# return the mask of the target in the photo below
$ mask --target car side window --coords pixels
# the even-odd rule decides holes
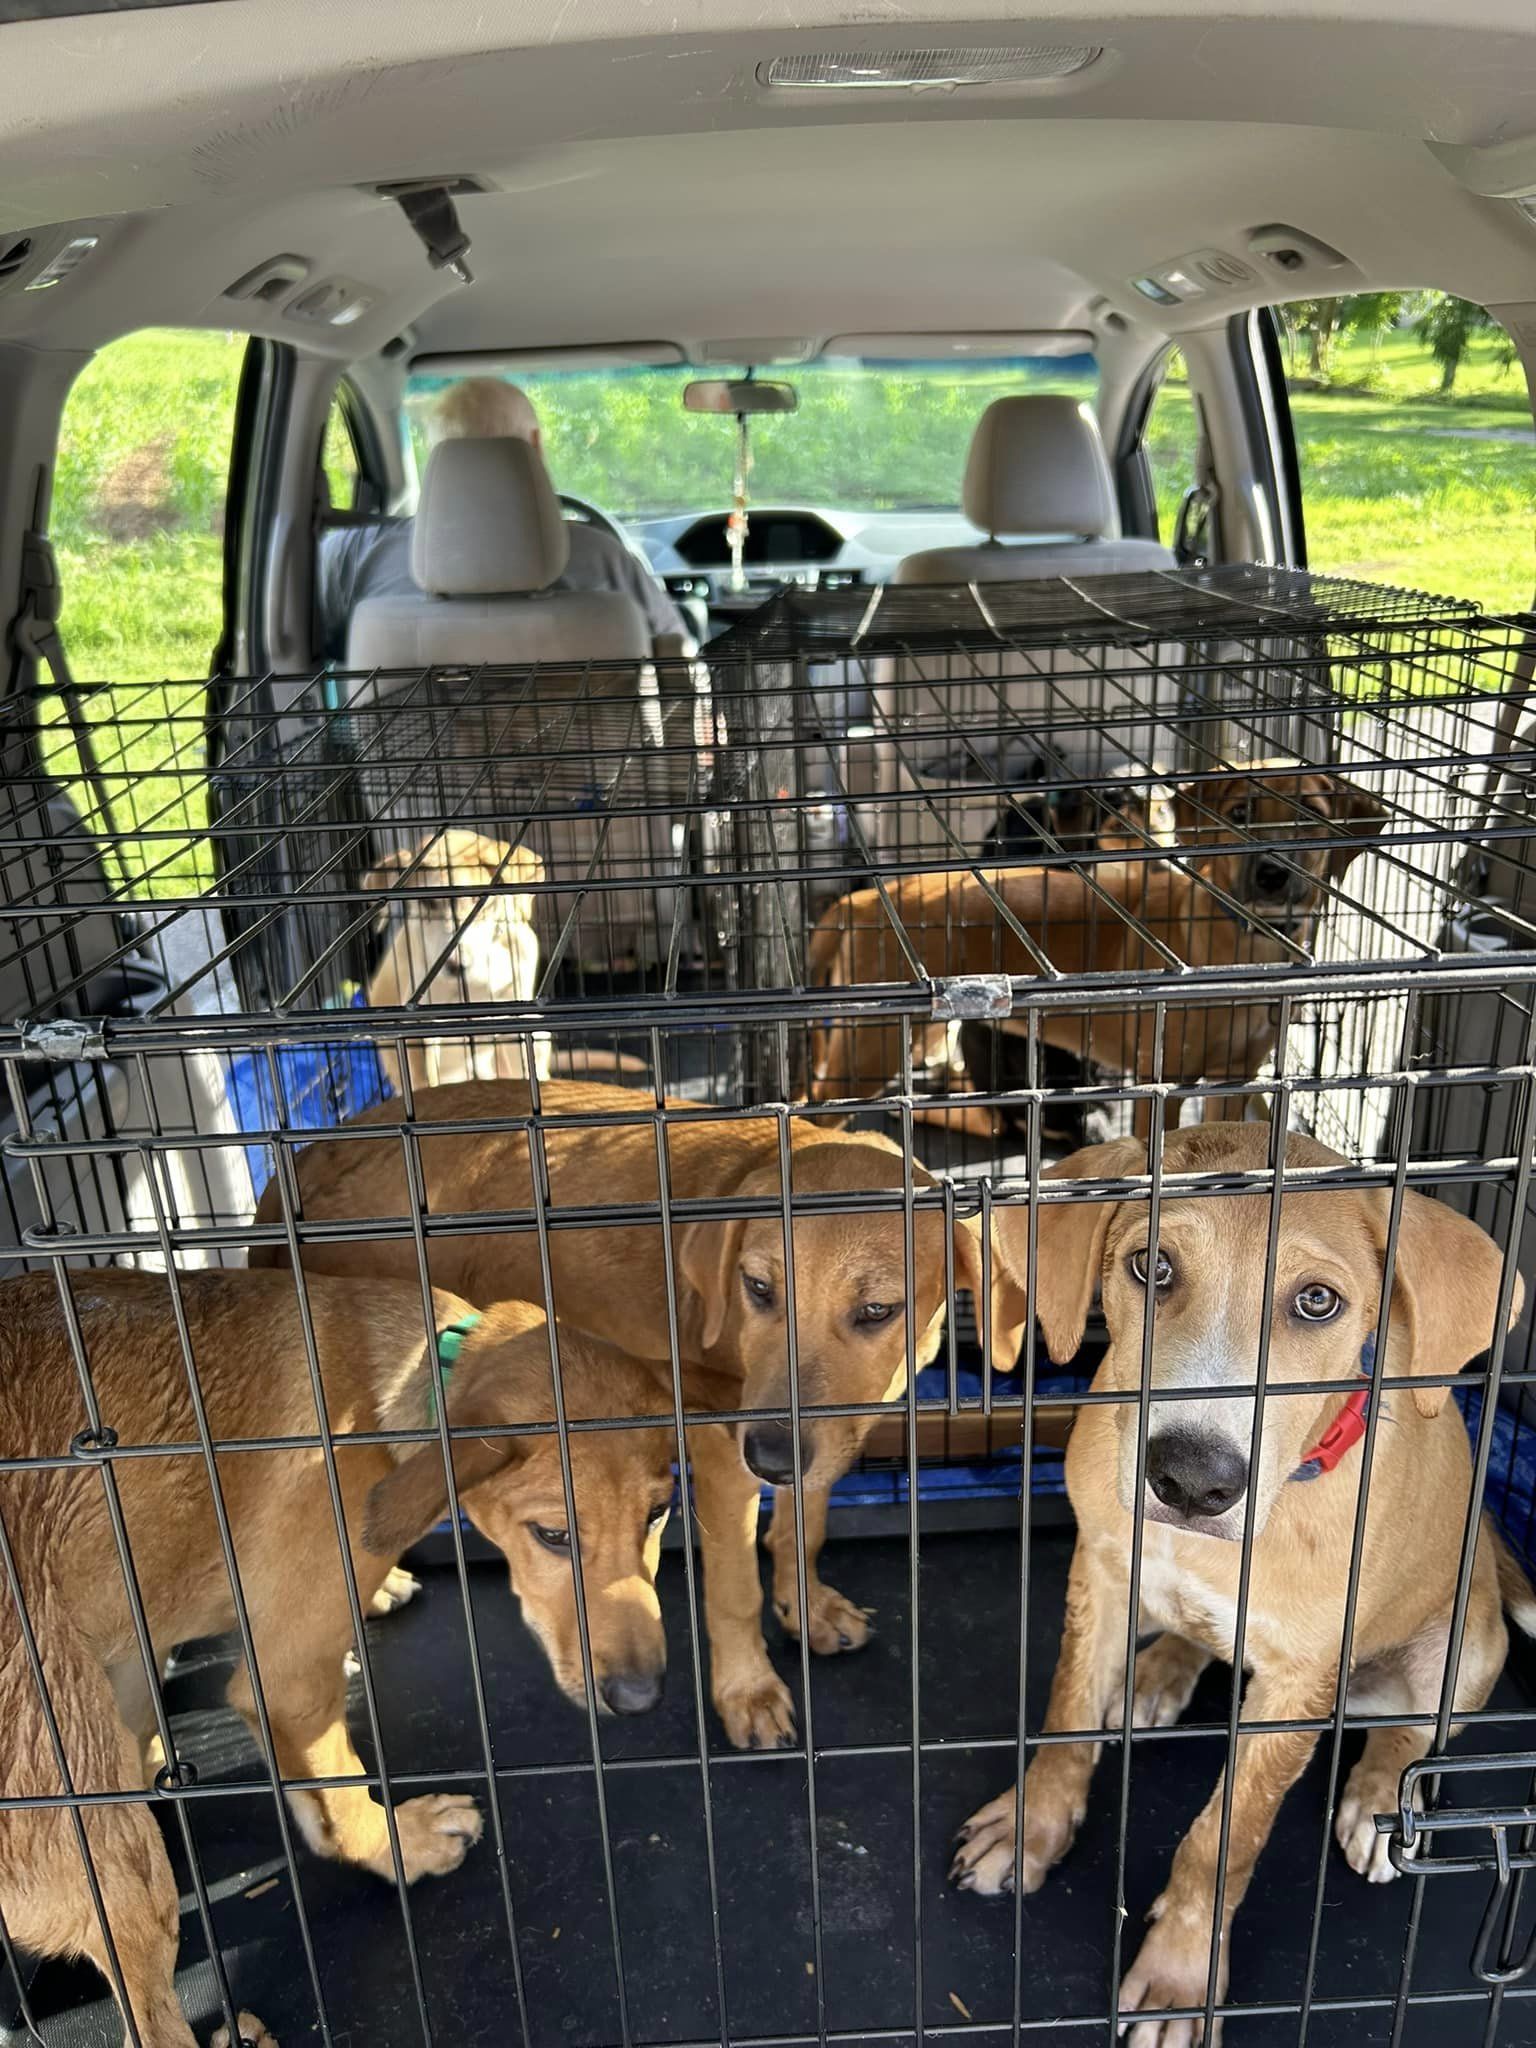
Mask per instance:
[[[331,507],[339,511],[362,510],[365,493],[365,476],[355,433],[342,387],[338,388],[331,401],[322,441],[321,464]]]
[[[61,631],[73,671],[83,681],[137,682],[207,676],[223,625],[223,530],[239,380],[247,342],[244,335],[145,329],[102,347],[76,380],[64,405],[55,466],[51,520],[62,585]]]
[[[1145,418],[1141,444],[1150,477],[1157,518],[1157,538],[1169,545],[1176,529],[1180,504],[1196,484],[1198,427],[1185,360],[1178,346],[1172,346],[1163,357],[1158,383]]]
[[[1532,603],[1530,524],[1536,477],[1529,398],[1513,342],[1483,308],[1437,291],[1383,292],[1296,302],[1279,310],[1310,568],[1436,594],[1472,599],[1497,612],[1522,611]]]

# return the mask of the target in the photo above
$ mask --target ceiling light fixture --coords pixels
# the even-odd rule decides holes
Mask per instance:
[[[770,59],[758,66],[757,78],[764,87],[797,90],[858,91],[862,90],[947,91],[965,87],[1037,84],[1061,80],[1084,70],[1104,54],[1100,46],[1045,45],[988,49],[941,49],[801,54]]]

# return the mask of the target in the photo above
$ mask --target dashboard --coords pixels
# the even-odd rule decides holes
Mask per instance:
[[[628,532],[674,597],[701,602],[723,624],[786,586],[838,588],[887,582],[904,556],[934,547],[973,544],[983,537],[958,511],[939,509],[849,511],[820,507],[763,505],[751,507],[744,559],[747,589],[731,589],[727,509],[626,522]]]

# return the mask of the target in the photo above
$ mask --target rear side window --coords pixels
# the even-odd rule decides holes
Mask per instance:
[[[95,778],[86,776],[61,707],[44,702],[39,717],[42,754],[90,832],[107,842],[112,876],[131,895],[173,894],[208,885],[206,786],[200,772],[207,678],[223,624],[223,532],[239,382],[247,339],[220,333],[145,330],[103,347],[73,385],[62,416],[50,521],[62,582],[61,634],[95,750]]]
[[[1532,517],[1536,502],[1536,453],[1526,381],[1508,335],[1483,309],[1440,292],[1404,292],[1298,302],[1280,310],[1310,568],[1475,600],[1496,611],[1526,610],[1533,594]]]
[[[339,389],[329,408],[322,444],[321,463],[330,506],[337,511],[348,512],[360,509],[363,494],[364,474],[359,450],[344,398]]]
[[[1197,422],[1183,352],[1173,346],[1164,357],[1160,379],[1143,427],[1142,446],[1149,470],[1157,516],[1157,536],[1167,545],[1175,533],[1180,504],[1196,483]]]
[[[127,682],[207,676],[223,620],[223,528],[238,384],[246,342],[243,336],[147,329],[103,348],[75,382],[64,408],[55,473],[51,526],[63,584],[62,632],[73,671],[81,681]]]

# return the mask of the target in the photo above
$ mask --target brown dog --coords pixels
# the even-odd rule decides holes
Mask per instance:
[[[1341,876],[1386,815],[1374,797],[1329,774],[1259,764],[1224,779],[1180,788],[1175,804],[1180,860],[1095,861],[1081,869],[1026,867],[912,874],[842,898],[823,914],[808,946],[812,982],[823,987],[911,980],[908,947],[931,976],[995,974],[1117,977],[1163,969],[1172,957],[1195,967],[1243,966],[1288,959],[1326,905],[1325,885]],[[1228,1003],[1170,1009],[1165,1021],[1162,1078],[1170,1083],[1246,1082],[1274,1049],[1276,1026],[1273,1007]],[[1147,1009],[1119,1007],[1110,993],[1093,1011],[1041,1011],[1041,1040],[1113,1073],[1146,1082],[1156,1074],[1156,1044]],[[836,1022],[813,1032],[811,1098],[823,1102],[880,1093],[900,1069],[903,1024]],[[1002,921],[991,888],[1029,941]],[[1300,837],[1331,842],[1287,852],[1287,843]]]
[[[900,1150],[884,1138],[824,1130],[791,1120],[792,1195],[844,1197],[850,1213],[802,1214],[793,1221],[795,1347],[802,1405],[888,1403],[905,1391],[909,1350],[919,1368],[937,1355],[947,1306],[945,1229],[931,1209],[914,1216],[914,1264],[909,1289],[901,1210],[858,1210],[858,1197],[901,1192],[905,1173]],[[677,1103],[666,1136],[671,1201],[756,1197],[775,1205],[764,1217],[684,1222],[673,1228],[678,1348],[690,1408],[786,1410],[790,1393],[778,1123],[768,1118],[712,1119]],[[771,1746],[793,1739],[792,1698],[767,1660],[755,1542],[761,1480],[779,1487],[770,1534],[776,1610],[790,1634],[800,1630],[792,1483],[796,1445],[784,1420],[764,1419],[689,1433],[702,1539],[714,1702],[735,1746]],[[549,1251],[557,1317],[660,1363],[672,1357],[663,1237],[655,1223],[616,1227],[550,1228]],[[659,1203],[655,1128],[643,1094],[595,1084],[549,1083],[539,1095],[552,1116],[610,1120],[552,1128],[545,1139],[551,1217],[562,1209]],[[399,1139],[387,1134],[401,1110],[387,1103],[345,1128],[385,1127],[380,1138],[321,1138],[296,1156],[300,1211],[306,1221],[406,1218],[411,1208]],[[857,1648],[868,1638],[868,1616],[817,1577],[830,1488],[858,1454],[871,1417],[807,1419],[799,1436],[810,1646],[823,1654]],[[437,1216],[531,1209],[528,1137],[520,1129],[421,1139],[428,1209]],[[538,1235],[527,1228],[429,1239],[431,1277],[474,1301],[545,1296]],[[416,1105],[422,1122],[518,1122],[531,1114],[528,1088],[505,1082],[422,1092]],[[416,1246],[405,1231],[391,1240],[309,1243],[307,1268],[334,1273],[416,1275]],[[1022,1320],[1012,1284],[994,1262],[993,1353],[1000,1366],[1016,1360]],[[980,1224],[962,1220],[952,1235],[955,1281],[980,1295]],[[257,1213],[259,1224],[279,1220],[282,1196],[274,1180]],[[914,1167],[917,1188],[933,1187],[932,1175]],[[287,1256],[258,1247],[252,1264]]]
[[[1132,1518],[1143,1516],[1139,1631],[1165,1630],[1135,1661],[1134,1726],[1171,1725],[1213,1657],[1231,1661],[1244,1536],[1252,1536],[1252,1561],[1244,1644],[1244,1718],[1268,1722],[1325,1717],[1334,1712],[1362,1457],[1357,1446],[1381,1303],[1390,1199],[1387,1191],[1295,1190],[1282,1198],[1260,1449],[1254,1454],[1254,1399],[1220,1390],[1256,1380],[1270,1194],[1179,1199],[1165,1187],[1157,1246],[1149,1246],[1146,1201],[1043,1204],[1038,1213],[1037,1311],[1054,1360],[1076,1353],[1096,1285],[1112,1340],[1093,1389],[1133,1394],[1140,1386],[1147,1286],[1156,1292],[1144,1493],[1136,1500],[1137,1401],[1084,1407],[1071,1434],[1065,1473],[1079,1532],[1045,1732],[1118,1727],[1124,1693]],[[1468,1434],[1444,1387],[1387,1390],[1373,1457],[1348,1687],[1352,1713],[1434,1713],[1439,1703],[1471,1476]],[[1480,1229],[1451,1209],[1409,1191],[1403,1197],[1381,1377],[1452,1373],[1493,1341],[1502,1254]],[[1121,1988],[1121,2013],[1205,2004],[1223,1799],[1219,1788],[1179,1848],[1151,1930]],[[1245,1736],[1236,1747],[1217,1994],[1225,1993],[1227,1933],[1284,1794],[1306,1766],[1317,1737],[1303,1731]],[[1454,1704],[1463,1712],[1482,1706],[1506,1658],[1501,1596],[1525,1631],[1536,1629],[1536,1598],[1484,1519],[1479,1537]],[[1372,1816],[1395,1808],[1402,1769],[1429,1750],[1429,1728],[1375,1728],[1343,1791],[1335,1831],[1351,1868],[1377,1882],[1395,1874]],[[1042,1746],[1024,1782],[1023,1887],[1033,1891],[1069,1847],[1082,1818],[1098,1744]],[[1012,1891],[1016,1861],[1016,1800],[1012,1789],[967,1822],[952,1874],[966,1890]],[[1166,1139],[1168,1174],[1265,1170],[1272,1136],[1267,1126],[1228,1124],[1182,1130]],[[1145,1172],[1145,1148],[1123,1139],[1076,1154],[1051,1177],[1113,1179]],[[1200,2037],[1196,2021],[1134,2023],[1130,2048],[1183,2048]],[[1304,1136],[1289,1138],[1288,1169],[1338,1165],[1339,1156]],[[999,1252],[1019,1267],[1027,1210],[999,1212]],[[1337,1380],[1350,1397],[1286,1391],[1288,1383]],[[1194,1399],[1157,1401],[1161,1390],[1210,1389]]]
[[[127,1791],[144,1784],[144,1749],[157,1724],[97,1470],[82,1464],[0,1474],[0,1506],[75,1792]],[[343,1659],[354,1636],[324,1465],[313,1450],[228,1453],[217,1461],[279,1769],[285,1779],[364,1775],[346,1728]],[[346,1444],[348,1433],[429,1427],[433,1399],[419,1287],[317,1279],[308,1291],[362,1611],[403,1549],[437,1519],[449,1496],[439,1440],[401,1447]],[[569,1440],[594,1674],[603,1705],[632,1712],[658,1697],[666,1653],[653,1581],[671,1484],[672,1432],[658,1429],[575,1433]],[[316,1417],[293,1278],[284,1274],[195,1271],[177,1278],[211,1433],[218,1438],[315,1434]],[[558,1446],[546,1435],[457,1440],[454,1482],[468,1516],[507,1557],[512,1589],[567,1694],[585,1698]],[[236,1616],[202,1454],[121,1458],[114,1469],[158,1665],[177,1642],[230,1629]],[[102,1411],[125,1445],[198,1440],[167,1278],[124,1270],[73,1275],[74,1298]],[[83,1808],[85,1831],[129,2001],[144,2048],[194,2048],[174,1990],[178,1898],[160,1834],[144,1803],[106,1803]],[[37,1273],[0,1287],[0,1442],[12,1456],[64,1456],[84,1419],[55,1280]],[[57,1807],[0,1812],[0,1911],[13,1941],[41,1955],[84,1955],[111,1974],[68,1811]],[[515,1303],[491,1309],[467,1335],[445,1399],[451,1426],[545,1421],[553,1414],[547,1335],[539,1313]],[[25,1655],[17,1607],[0,1581],[0,1725],[6,1729],[6,1792],[53,1798],[64,1790]],[[311,1849],[392,1878],[395,1873],[383,1807],[362,1786],[287,1792],[294,1819]],[[394,1813],[405,1880],[452,1871],[482,1830],[476,1803],[461,1793],[435,1793],[402,1802]],[[664,1397],[644,1368],[587,1339],[560,1333],[564,1396],[571,1413],[654,1412]],[[243,1665],[231,1683],[230,1702],[257,1728],[251,1681]],[[440,1330],[469,1312],[467,1303],[443,1294],[433,1302]],[[270,2048],[267,2032],[243,2014],[242,2033]]]
[[[529,885],[544,880],[543,862],[528,846],[511,846],[470,831],[449,828],[382,860],[363,879],[364,890],[421,892],[386,896],[386,946],[369,982],[367,1001],[372,1008],[532,1000],[537,992],[539,949]],[[412,1085],[417,1088],[472,1079],[527,1078],[526,1040],[520,1037],[434,1037],[406,1041],[406,1059]],[[383,1045],[379,1060],[397,1094],[401,1087],[397,1052]],[[541,1077],[548,1072],[548,1035],[538,1034],[534,1046],[535,1069]]]

